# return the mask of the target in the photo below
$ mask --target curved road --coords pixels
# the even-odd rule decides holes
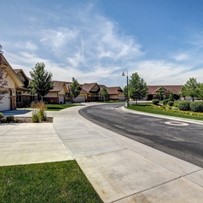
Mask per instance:
[[[142,143],[182,159],[199,166],[203,168],[203,125],[188,123],[188,126],[176,126],[165,124],[165,122],[169,121],[168,119],[158,118],[130,113],[122,111],[119,107],[121,107],[121,104],[108,104],[104,105],[98,105],[84,108],[79,111],[80,114],[87,119],[106,128],[125,136]]]

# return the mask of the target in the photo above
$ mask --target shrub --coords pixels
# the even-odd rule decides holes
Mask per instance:
[[[157,105],[159,104],[159,100],[157,99],[153,99],[152,102],[152,104]]]
[[[190,104],[190,107],[191,111],[196,112],[203,112],[203,102],[199,101],[195,102],[191,102]]]
[[[178,105],[179,109],[180,110],[181,110],[185,111],[190,110],[190,102],[188,101],[182,101],[180,102],[179,103],[179,107]]]
[[[38,115],[40,119],[40,121],[46,121],[47,119],[47,117],[45,111],[47,108],[44,102],[40,101],[41,102],[32,102],[31,107],[37,109],[38,109]]]
[[[169,101],[169,99],[164,99],[163,101],[163,105],[166,105]]]
[[[172,101],[168,101],[168,103],[166,103],[170,106],[173,106],[174,102]]]
[[[0,120],[3,119],[4,116],[3,113],[0,112]]]
[[[32,119],[33,123],[39,123],[41,121],[40,118],[39,114],[37,110],[34,110],[32,113]]]
[[[15,120],[14,116],[8,116],[7,118],[6,116],[6,121],[7,123],[12,122]]]

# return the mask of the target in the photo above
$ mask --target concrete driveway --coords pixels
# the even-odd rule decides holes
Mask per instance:
[[[0,166],[11,165],[25,164],[47,162],[60,161],[73,159],[70,153],[57,135],[53,125],[53,123],[21,123],[17,124],[0,124]],[[22,111],[19,112],[17,111],[11,111],[7,113],[10,115],[29,116],[30,112],[25,111],[23,115]]]

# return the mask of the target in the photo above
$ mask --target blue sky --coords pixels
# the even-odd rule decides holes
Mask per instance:
[[[121,75],[123,69],[128,69],[129,75],[134,72],[138,72],[140,76],[144,78],[147,84],[183,84],[191,77],[195,77],[199,82],[203,82],[203,1],[199,0],[106,0],[51,0],[47,1],[35,0],[9,0],[5,1],[1,0],[0,39],[0,43],[3,47],[4,54],[13,68],[22,68],[28,74],[37,62],[44,62],[48,71],[53,72],[53,79],[70,81],[73,76],[81,83],[86,82],[96,82],[112,86],[124,86],[126,81]]]

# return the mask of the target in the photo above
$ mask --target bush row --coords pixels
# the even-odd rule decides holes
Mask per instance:
[[[175,105],[174,102],[167,99],[163,100],[163,105],[174,106],[177,106],[178,108],[179,110],[188,111],[199,112],[203,112],[203,101],[197,101],[193,102],[187,101],[181,101],[177,104],[179,105]],[[159,104],[159,100],[157,99],[153,99],[152,102],[154,105],[158,105]]]

